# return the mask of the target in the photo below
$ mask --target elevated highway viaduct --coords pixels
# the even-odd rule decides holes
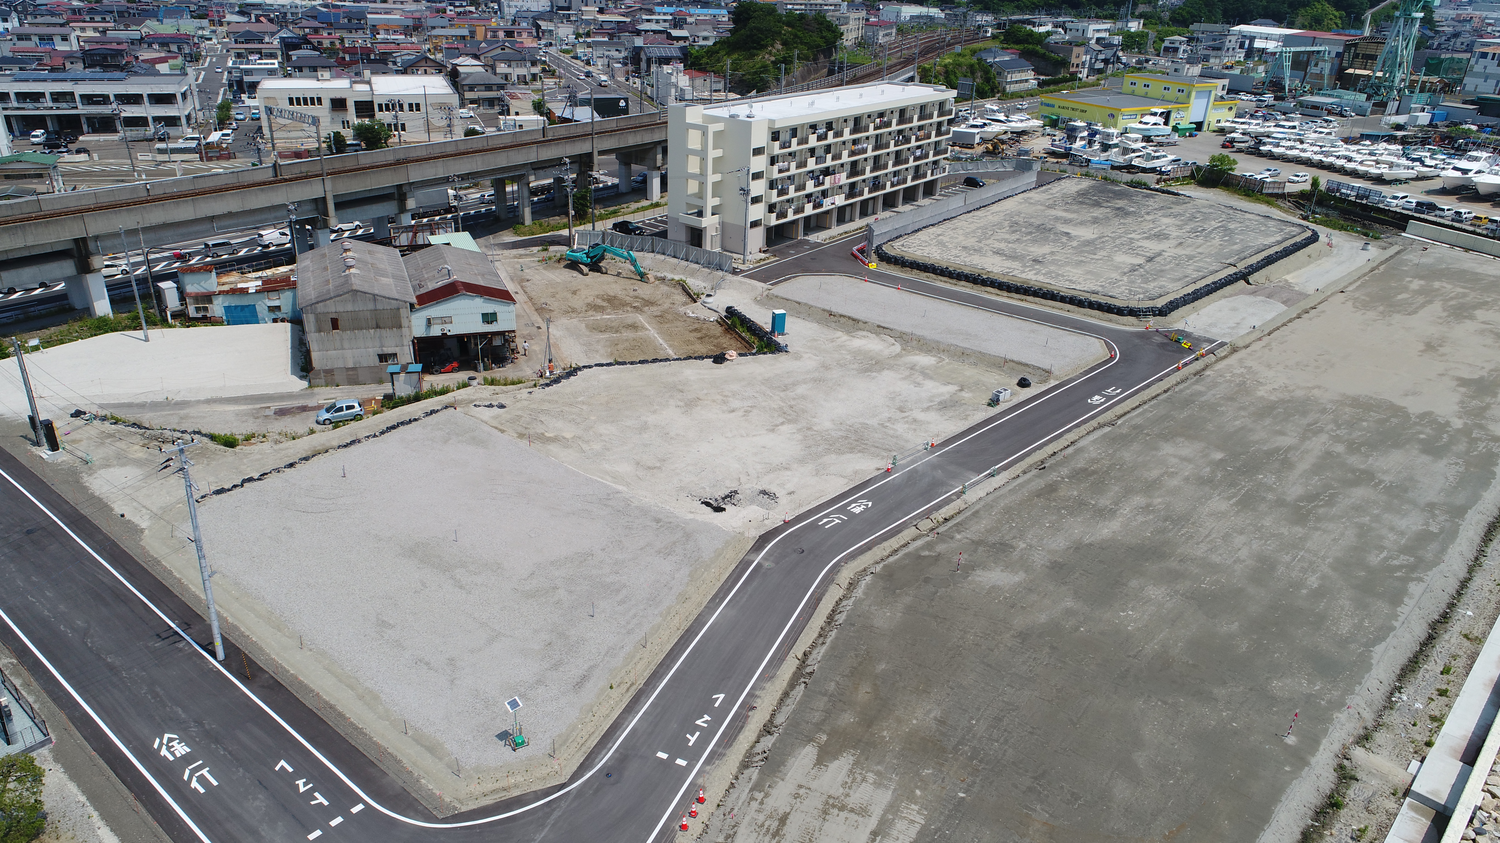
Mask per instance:
[[[630,190],[632,166],[646,169],[646,197],[659,198],[667,131],[664,115],[654,112],[598,121],[595,127],[583,123],[406,146],[346,155],[278,162],[273,166],[48,195],[0,204],[0,287],[64,281],[72,306],[101,316],[111,312],[103,276],[104,256],[121,250],[121,230],[129,232],[128,248],[160,246],[219,237],[225,232],[284,224],[292,217],[313,228],[320,243],[326,243],[330,227],[344,220],[376,220],[378,235],[389,217],[410,224],[419,193],[448,188],[452,176],[462,181],[495,180],[497,211],[502,218],[508,214],[507,184],[514,184],[519,221],[530,222],[532,180],[552,176],[560,184],[564,159],[570,159],[573,173],[595,169],[595,155],[613,155],[620,163],[621,191]],[[558,201],[566,198],[564,190],[553,190]]]

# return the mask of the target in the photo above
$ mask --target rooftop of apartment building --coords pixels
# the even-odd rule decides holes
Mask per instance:
[[[952,95],[952,91],[941,86],[911,83],[881,82],[826,91],[734,101],[705,108],[703,114],[723,118],[764,119],[778,120],[803,116],[821,111],[862,108],[873,109],[908,101],[915,96],[935,96],[942,92]]]

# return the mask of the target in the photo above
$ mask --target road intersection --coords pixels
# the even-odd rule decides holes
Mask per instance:
[[[758,540],[566,784],[439,820],[313,712],[232,646],[227,663],[216,663],[202,645],[206,623],[109,537],[15,458],[0,453],[0,571],[13,585],[0,596],[0,636],[174,840],[406,840],[653,841],[672,835],[711,765],[720,762],[758,696],[805,628],[837,569],[963,494],[969,486],[1005,469],[1193,362],[1195,353],[1157,332],[1110,325],[893,273],[871,270],[869,281],[1097,337],[1110,352],[1106,359],[1029,400],[1011,406],[775,528]],[[857,238],[798,249],[795,256],[749,273],[770,284],[801,274],[866,275],[847,253]]]

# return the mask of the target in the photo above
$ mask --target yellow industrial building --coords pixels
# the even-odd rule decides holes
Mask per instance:
[[[1196,130],[1207,131],[1235,115],[1237,101],[1222,99],[1228,81],[1202,78],[1196,75],[1197,65],[1173,66],[1170,74],[1127,74],[1120,90],[1101,88],[1041,95],[1040,114],[1044,120],[1051,117],[1058,125],[1073,120],[1096,123],[1106,127],[1123,130],[1147,115],[1160,116],[1167,127],[1192,125]]]

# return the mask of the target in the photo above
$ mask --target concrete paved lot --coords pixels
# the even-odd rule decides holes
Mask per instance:
[[[714,526],[674,516],[564,466],[469,417],[449,411],[360,446],[320,457],[303,466],[204,503],[199,511],[218,569],[234,584],[391,712],[467,767],[497,767],[535,760],[570,728],[669,605],[679,599],[693,569],[710,561],[731,536]],[[501,702],[514,694],[523,698],[525,728],[537,751],[513,754],[494,736],[512,723]]]
[[[1056,378],[1063,378],[1102,358],[1108,352],[1099,340],[1047,326],[938,300],[919,298],[885,286],[839,276],[805,276],[776,286],[775,295],[873,324],[1030,366],[1053,373]]]
[[[139,332],[108,334],[44,350],[26,358],[42,416],[61,420],[71,409],[127,402],[212,398],[291,391],[306,388],[294,350],[294,325],[281,324],[152,330],[150,343],[144,342]],[[7,361],[0,373],[0,412],[25,419],[27,404],[14,361]]]
[[[1076,840],[1294,840],[1332,777],[1333,755],[1383,705],[1396,672],[1442,606],[1494,506],[1500,441],[1495,263],[1446,249],[1413,249],[1385,263],[1357,286],[1089,439],[896,556],[866,580],[831,642],[813,658],[815,670],[775,740],[742,775],[712,839],[741,841]]]
[[[1218,204],[1163,195],[1088,179],[1063,179],[894,241],[887,248],[928,260],[1004,278],[1128,302],[1156,300],[1210,278],[1301,235],[1301,229],[1289,220],[1272,218]]]

